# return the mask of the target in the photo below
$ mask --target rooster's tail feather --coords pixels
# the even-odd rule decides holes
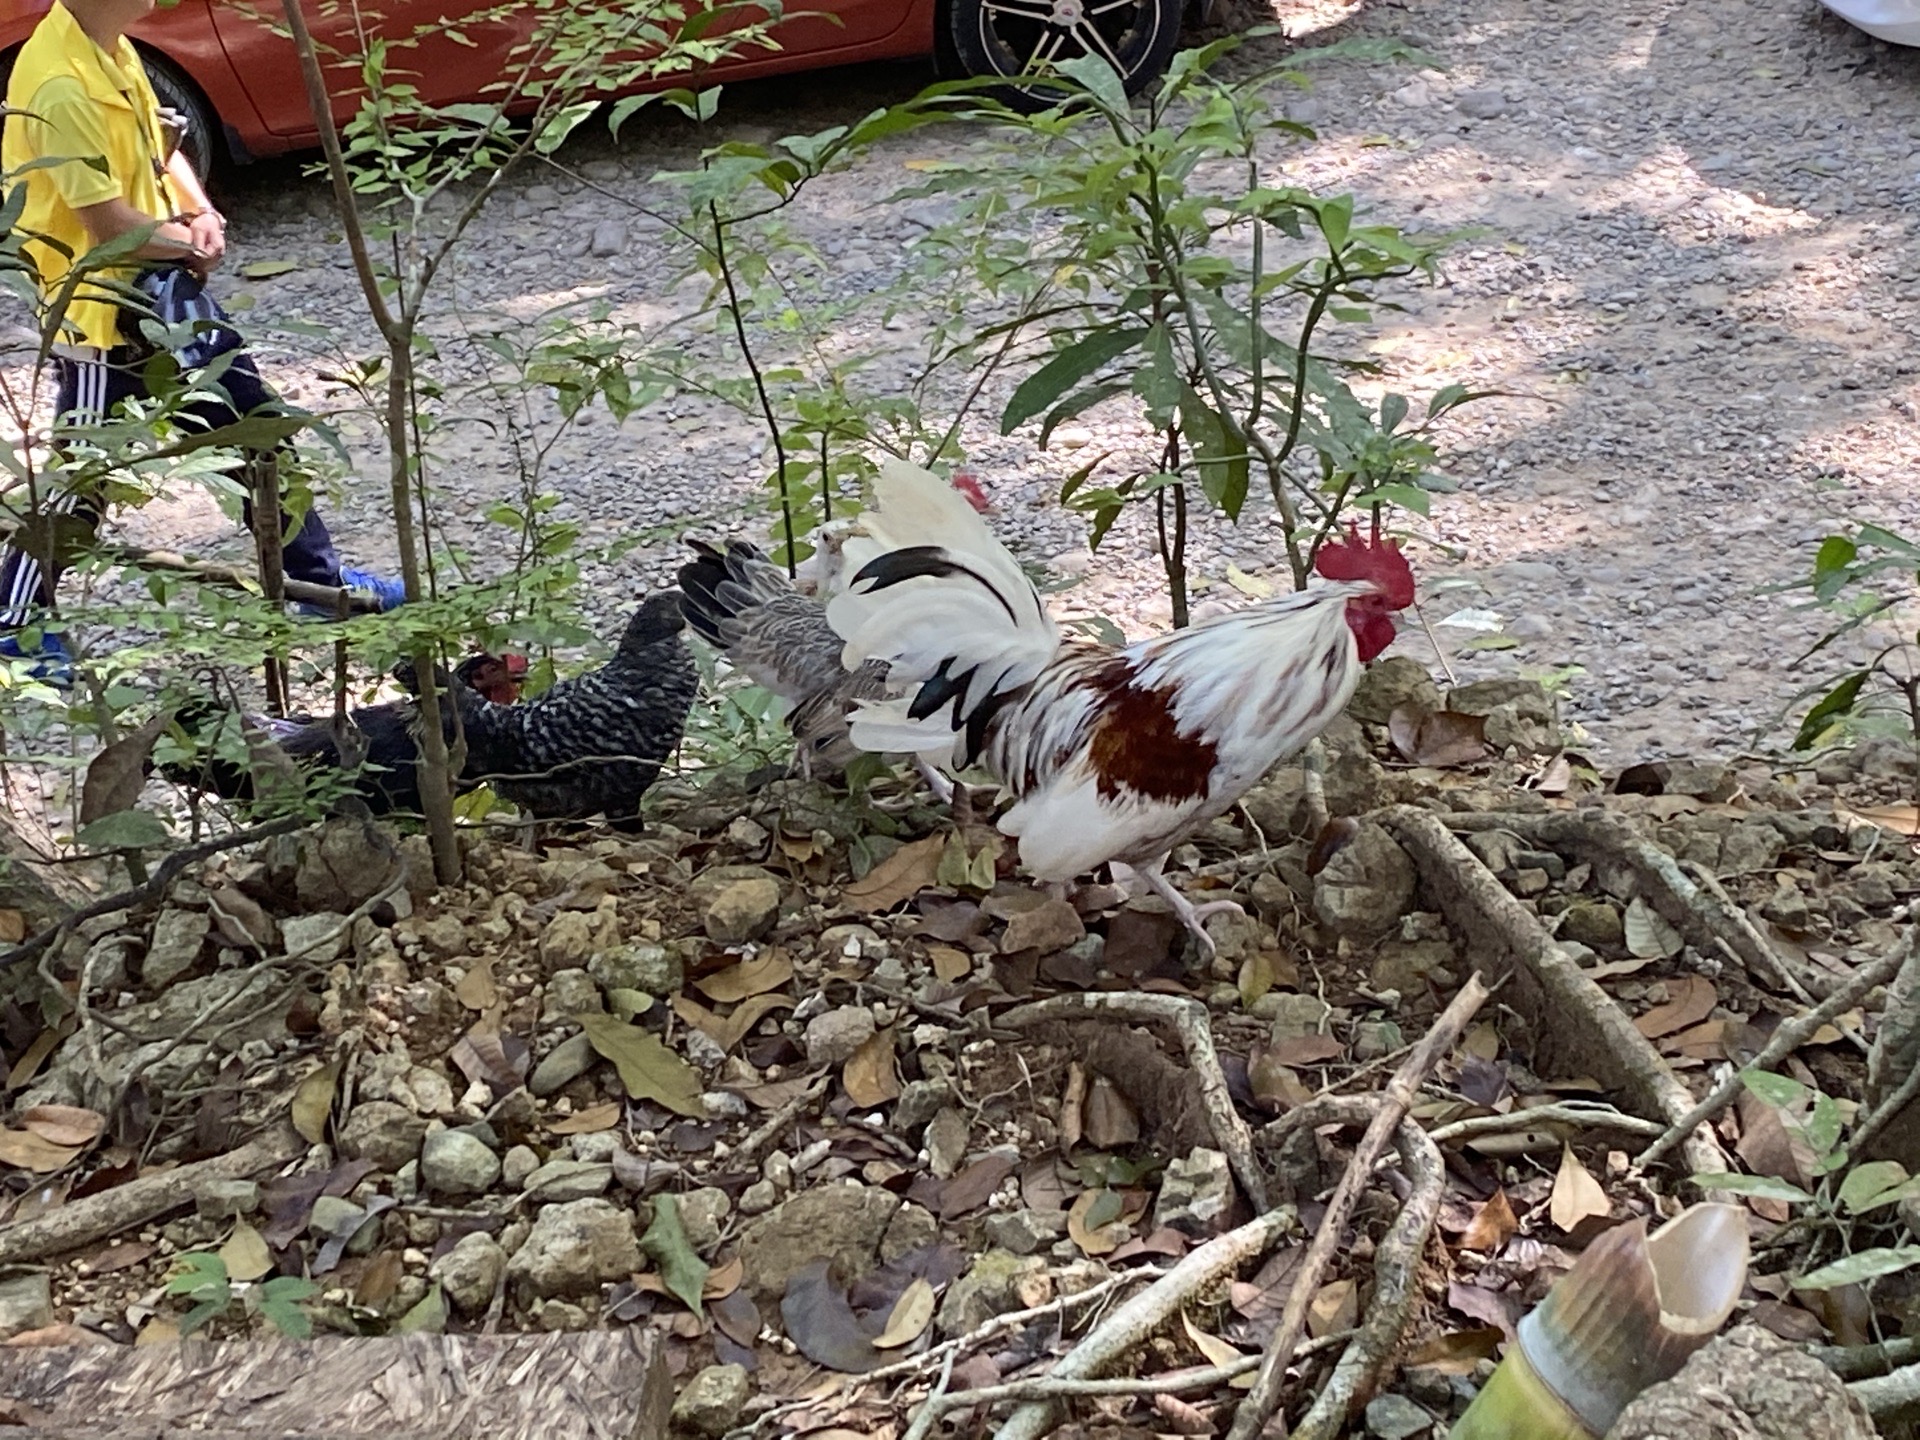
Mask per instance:
[[[863,514],[844,552],[852,580],[827,606],[828,620],[847,643],[842,660],[850,668],[872,659],[887,663],[889,684],[907,693],[902,699],[863,706],[854,719],[853,739],[863,750],[928,752],[950,748],[962,736],[961,756],[977,754],[987,723],[1006,698],[1032,681],[1056,655],[1061,639],[1038,594],[1013,557],[961,496],[929,472],[896,460],[885,463],[876,486],[876,508]]]
[[[726,650],[737,636],[736,623],[741,617],[794,588],[786,574],[753,545],[736,540],[723,550],[703,540],[688,540],[697,557],[680,568],[678,578],[686,621],[698,634],[719,649]]]

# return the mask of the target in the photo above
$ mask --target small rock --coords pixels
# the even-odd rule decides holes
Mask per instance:
[[[941,1335],[948,1337],[969,1333],[997,1315],[1022,1307],[1016,1289],[1021,1280],[1045,1272],[1047,1261],[1037,1256],[1019,1256],[1003,1249],[990,1249],[978,1257],[968,1272],[950,1285],[937,1313],[936,1324]]]
[[[1796,888],[1783,887],[1777,889],[1761,907],[1761,916],[1791,931],[1805,931],[1812,923],[1812,913],[1805,896]]]
[[[1430,1433],[1435,1423],[1434,1417],[1410,1400],[1396,1393],[1388,1392],[1377,1396],[1366,1405],[1365,1422],[1368,1434],[1382,1440],[1410,1440]]]
[[[1510,637],[1520,640],[1540,640],[1549,638],[1554,634],[1555,626],[1549,617],[1536,613],[1519,615],[1506,626],[1506,632]]]
[[[739,1202],[739,1208],[746,1216],[758,1216],[770,1211],[779,1203],[780,1191],[771,1180],[762,1179],[751,1184],[742,1192]]]
[[[1612,951],[1624,945],[1624,921],[1621,911],[1611,903],[1591,900],[1575,900],[1565,912],[1558,934],[1562,939],[1586,946],[1596,952]]]
[[[546,1055],[535,1067],[529,1078],[527,1087],[534,1096],[546,1097],[555,1093],[594,1067],[600,1059],[589,1038],[583,1033],[568,1038]]]
[[[1424,713],[1442,709],[1440,693],[1426,667],[1409,656],[1394,655],[1384,657],[1367,667],[1347,707],[1347,714],[1363,723],[1385,725],[1395,709],[1406,706]]]
[[[508,1280],[521,1304],[540,1298],[594,1295],[600,1285],[620,1280],[641,1268],[642,1262],[630,1215],[604,1199],[591,1198],[547,1206],[539,1212],[525,1240],[508,1263]]]
[[[1064,1216],[1061,1212],[1045,1213],[1026,1208],[990,1214],[984,1224],[985,1235],[992,1245],[1020,1256],[1032,1255],[1048,1247],[1066,1232]]]
[[[725,1191],[708,1185],[677,1196],[679,1217],[688,1242],[697,1253],[708,1256],[719,1246],[724,1222],[731,1209],[731,1202]]]
[[[1197,1147],[1186,1157],[1173,1160],[1167,1167],[1155,1206],[1153,1220],[1155,1228],[1171,1227],[1195,1239],[1209,1238],[1227,1228],[1235,1196],[1234,1182],[1224,1153],[1205,1147]]]
[[[568,968],[551,973],[543,988],[541,1024],[550,1025],[566,1021],[577,1015],[602,1013],[604,1009],[603,997],[599,986],[584,968]]]
[[[549,971],[582,967],[592,955],[607,947],[601,943],[603,927],[596,924],[597,912],[562,910],[555,914],[547,924],[540,938],[539,951],[541,961]]]
[[[346,916],[333,912],[320,912],[287,917],[280,923],[282,942],[287,955],[315,965],[329,965],[342,954],[349,941]]]
[[[953,1100],[951,1083],[944,1080],[915,1080],[905,1083],[891,1115],[892,1126],[898,1133],[907,1134],[927,1124],[941,1109]]]
[[[842,1006],[815,1016],[807,1025],[802,1040],[809,1064],[839,1064],[853,1055],[877,1030],[871,1011],[866,1006]]]
[[[1286,1041],[1323,1033],[1332,1007],[1316,995],[1285,992],[1279,994],[1279,1003],[1273,1016],[1270,1035],[1272,1043],[1278,1046]]]
[[[1460,92],[1455,98],[1455,106],[1462,114],[1474,119],[1493,119],[1505,113],[1508,107],[1505,97],[1498,89],[1474,89]]]
[[[737,1363],[705,1367],[694,1375],[673,1402],[670,1418],[672,1426],[678,1431],[710,1440],[716,1440],[735,1427],[751,1395],[747,1371]]]
[[[260,1202],[260,1185],[254,1180],[210,1178],[196,1186],[194,1196],[196,1213],[203,1219],[218,1221],[236,1218],[250,1214],[258,1209]]]
[[[430,1122],[405,1106],[389,1101],[363,1101],[355,1106],[342,1126],[339,1137],[342,1153],[348,1158],[368,1161],[384,1172],[392,1173],[419,1155]]]
[[[1393,1053],[1404,1045],[1405,1039],[1400,1027],[1392,1021],[1375,1019],[1360,1022],[1354,1025],[1352,1055],[1356,1061],[1365,1062]]]
[[[1046,902],[1032,909],[1013,915],[1007,924],[1001,943],[1002,953],[1010,954],[1021,950],[1034,949],[1046,954],[1065,949],[1081,939],[1086,932],[1080,916],[1073,906],[1064,900],[1049,898]]]
[[[420,1163],[422,1180],[430,1191],[444,1196],[457,1197],[483,1194],[501,1178],[501,1159],[478,1138],[461,1131],[439,1130],[426,1134],[421,1150]]]
[[[1715,803],[1725,803],[1732,800],[1739,787],[1739,778],[1730,765],[1719,762],[1696,760],[1673,760],[1663,764],[1662,790],[1664,794],[1688,796]]]
[[[391,876],[394,864],[392,842],[370,821],[339,816],[300,837],[295,865],[295,889],[301,905],[306,911],[329,910],[344,914],[352,911],[383,888]]]
[[[1313,881],[1313,904],[1317,917],[1337,934],[1350,939],[1373,939],[1391,931],[1413,900],[1416,878],[1412,861],[1383,826],[1370,822],[1362,824],[1352,840],[1338,850]]]
[[[756,1296],[776,1298],[783,1294],[790,1277],[815,1260],[826,1259],[850,1282],[873,1267],[880,1242],[901,1202],[881,1187],[852,1183],[832,1183],[802,1191],[748,1224],[741,1233],[739,1253],[745,1267],[745,1283]]]
[[[49,1274],[45,1270],[17,1275],[0,1281],[0,1339],[6,1339],[22,1332],[44,1328],[54,1323]]]
[[[1502,705],[1514,705],[1517,713],[1544,723],[1557,721],[1557,710],[1551,696],[1538,682],[1518,679],[1491,679],[1455,688],[1446,697],[1447,708],[1463,714],[1486,716]]]
[[[970,1125],[966,1115],[956,1107],[948,1106],[939,1111],[928,1125],[925,1138],[931,1173],[938,1179],[945,1179],[957,1172],[964,1157],[970,1136]]]
[[[587,972],[605,990],[636,990],[655,997],[668,996],[680,990],[684,983],[684,969],[681,957],[677,952],[655,944],[630,943],[595,956],[588,963]]]
[[[781,896],[778,884],[770,875],[732,881],[721,888],[709,898],[703,917],[703,926],[709,938],[722,945],[739,945],[758,938],[770,929],[778,917]]]
[[[465,1235],[433,1263],[428,1274],[439,1283],[452,1307],[462,1315],[473,1316],[486,1310],[499,1286],[507,1264],[507,1254],[492,1236],[478,1232]]]
[[[526,1177],[522,1188],[529,1197],[543,1203],[564,1203],[605,1194],[612,1184],[613,1170],[611,1163],[593,1163],[570,1159],[553,1159],[540,1166]]]
[[[1723,836],[1718,869],[1722,875],[1731,876],[1773,871],[1785,845],[1777,828],[1761,821],[1741,821],[1730,827]]]
[[[468,950],[468,928],[461,918],[453,915],[441,915],[432,917],[417,917],[408,922],[408,927],[426,950],[436,958],[444,960],[464,955]]]
[[[617,219],[608,219],[595,224],[589,243],[589,254],[594,257],[605,258],[623,254],[629,248],[629,231],[625,222]]]
[[[538,1155],[531,1147],[524,1145],[514,1145],[508,1149],[502,1160],[501,1180],[503,1185],[510,1190],[518,1190],[524,1188],[527,1179],[540,1168],[541,1162]]]
[[[378,1215],[370,1220],[364,1208],[342,1197],[323,1195],[315,1200],[309,1217],[307,1229],[309,1234],[322,1242],[340,1236],[348,1237],[346,1248],[348,1254],[359,1256],[371,1253],[381,1238],[382,1227]]]
[[[211,917],[203,911],[170,909],[162,911],[155,922],[147,951],[140,968],[141,981],[155,989],[163,989],[195,965],[211,925]]]

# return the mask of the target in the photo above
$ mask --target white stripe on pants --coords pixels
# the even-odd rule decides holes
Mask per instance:
[[[109,368],[106,361],[107,352],[96,347],[82,347],[61,358],[73,370],[74,403],[63,418],[83,422],[104,418]],[[44,568],[36,557],[12,548],[7,555],[10,582],[0,603],[0,629],[17,629],[25,625],[41,601]],[[54,498],[50,508],[56,514],[72,513],[79,504],[79,495],[69,490]]]

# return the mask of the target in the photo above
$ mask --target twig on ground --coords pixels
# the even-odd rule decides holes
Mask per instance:
[[[1610,1106],[1590,1102],[1566,1101],[1491,1115],[1470,1117],[1439,1126],[1426,1133],[1435,1144],[1443,1144],[1485,1135],[1511,1133],[1541,1126],[1562,1125],[1579,1128],[1605,1129],[1651,1137],[1663,1136],[1668,1127],[1660,1122],[1626,1114]]]
[[[1844,1380],[1864,1379],[1887,1374],[1892,1370],[1920,1362],[1920,1336],[1899,1337],[1877,1344],[1854,1346],[1810,1346],[1807,1351]]]
[[[1199,1290],[1214,1285],[1244,1264],[1265,1254],[1275,1241],[1297,1223],[1291,1206],[1265,1213],[1249,1223],[1209,1241],[1186,1256],[1145,1291],[1114,1309],[1055,1366],[1049,1378],[1060,1380],[1090,1379],[1158,1332]],[[1040,1440],[1054,1428],[1053,1400],[1036,1400],[1023,1404],[994,1432],[994,1440]]]
[[[80,923],[95,917],[148,902],[162,895],[175,877],[189,865],[217,853],[298,830],[310,823],[305,817],[290,817],[192,845],[169,854],[145,882],[128,890],[104,897],[69,913],[48,929],[0,952],[0,969],[22,962],[55,944]]]
[[[1183,996],[1125,992],[1069,993],[1020,1007],[995,1018],[995,1028],[1019,1030],[1045,1023],[1115,1017],[1169,1025],[1175,1030],[1196,1080],[1211,1133],[1253,1209],[1264,1212],[1268,1207],[1266,1181],[1255,1157],[1250,1130],[1236,1109],[1213,1040],[1206,1006]]]
[[[1920,1065],[1908,1072],[1900,1086],[1871,1111],[1859,1117],[1848,1139],[1849,1150],[1857,1154],[1861,1152],[1920,1095]]]
[[[1878,1427],[1888,1427],[1920,1418],[1920,1365],[1911,1365],[1882,1376],[1852,1382],[1846,1386],[1848,1391],[1864,1405]],[[1894,1433],[1889,1428],[1884,1433]]]
[[[1658,1160],[1690,1136],[1696,1128],[1713,1120],[1740,1092],[1745,1072],[1768,1070],[1808,1040],[1823,1025],[1861,1001],[1871,990],[1889,980],[1903,963],[1914,938],[1910,937],[1907,946],[1895,948],[1859,969],[1819,1005],[1804,1014],[1781,1022],[1765,1045],[1746,1065],[1731,1067],[1704,1099],[1671,1125],[1663,1135],[1633,1160],[1636,1168],[1643,1169]]]
[[[901,1440],[925,1440],[946,1412],[942,1405],[952,1378],[955,1355],[950,1351],[945,1357],[938,1377],[932,1390]]]
[[[234,1151],[134,1180],[65,1205],[27,1221],[0,1228],[0,1265],[38,1262],[125,1231],[193,1202],[198,1188],[209,1179],[242,1179],[300,1158],[308,1146],[288,1125],[282,1125]]]
[[[1326,1212],[1291,1285],[1283,1311],[1267,1347],[1254,1386],[1236,1411],[1227,1440],[1253,1440],[1280,1407],[1288,1363],[1305,1323],[1308,1307],[1344,1238],[1347,1224],[1381,1151],[1409,1109],[1430,1072],[1452,1048],[1490,992],[1477,973],[1472,975],[1376,1098],[1372,1118],[1328,1204]]]
[[[774,1144],[792,1123],[825,1093],[833,1078],[830,1070],[816,1079],[807,1089],[774,1112],[762,1125],[748,1135],[732,1153],[731,1158],[737,1163],[751,1166],[757,1163],[762,1153]]]
[[[1714,902],[1728,923],[1748,937],[1749,945],[1744,954],[1723,935],[1715,934],[1716,945],[1734,959],[1751,966],[1754,957],[1762,957],[1780,986],[1806,1006],[1818,1003],[1806,982],[1771,944],[1745,911],[1726,891],[1717,877],[1705,867],[1693,862],[1680,862],[1685,873],[1698,883],[1702,890],[1713,897]],[[1821,999],[1829,987],[1821,986]]]
[[[1418,1282],[1421,1260],[1445,1195],[1446,1164],[1432,1138],[1411,1121],[1403,1118],[1394,1129],[1394,1144],[1412,1190],[1374,1253],[1374,1291],[1364,1323],[1306,1414],[1291,1433],[1290,1440],[1334,1440],[1347,1433],[1351,1418],[1378,1388],[1381,1375],[1397,1355],[1421,1291]],[[1314,1108],[1349,1124],[1367,1124],[1385,1101],[1378,1096],[1334,1099]]]

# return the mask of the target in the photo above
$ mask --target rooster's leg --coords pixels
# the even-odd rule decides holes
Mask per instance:
[[[942,805],[950,805],[953,801],[955,793],[955,784],[922,757],[916,757],[915,766],[928,788]]]
[[[1204,957],[1210,960],[1216,952],[1216,946],[1204,927],[1204,920],[1213,914],[1226,913],[1245,914],[1244,908],[1234,901],[1216,901],[1196,906],[1178,891],[1161,871],[1165,861],[1163,857],[1153,862],[1136,867],[1136,871],[1158,895],[1167,902],[1181,922],[1195,938]]]

